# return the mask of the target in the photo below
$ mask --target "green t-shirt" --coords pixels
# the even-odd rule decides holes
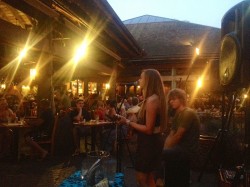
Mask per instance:
[[[172,130],[177,131],[178,128],[181,127],[186,129],[186,131],[180,141],[178,145],[180,146],[184,149],[191,155],[196,154],[198,150],[199,146],[200,125],[200,121],[198,116],[196,112],[190,108],[185,108],[184,110],[174,116],[172,123]]]

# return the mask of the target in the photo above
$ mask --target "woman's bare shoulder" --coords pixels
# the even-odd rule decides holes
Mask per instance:
[[[153,96],[148,97],[147,101],[147,105],[150,106],[154,106],[152,105],[158,106],[160,101],[159,98],[159,96],[155,94],[151,95]]]
[[[155,94],[151,95],[150,97],[148,97],[147,101],[151,103],[151,102],[155,102],[159,101],[159,96]]]
[[[15,112],[11,111],[13,110],[9,108],[8,107],[7,112],[12,114],[13,113]]]

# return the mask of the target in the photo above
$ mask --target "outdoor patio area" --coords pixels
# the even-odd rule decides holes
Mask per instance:
[[[44,187],[48,187],[59,186],[64,180],[75,172],[75,171],[80,170],[82,161],[84,159],[81,155],[80,157],[68,158],[56,158],[48,160],[41,162],[33,160],[24,160],[20,162],[4,161],[6,162],[1,161],[0,172],[0,186],[7,187],[15,186],[24,187],[33,186]],[[217,186],[217,178],[215,172],[206,172],[203,176],[201,182],[197,182],[197,178],[200,173],[196,171],[192,171],[192,177],[191,186],[196,187],[213,187]],[[133,168],[128,167],[124,167],[123,171],[125,179],[125,187],[136,187],[135,177],[135,173]],[[130,165],[130,163],[123,163],[126,164]]]
[[[0,186],[7,187],[15,186],[24,187],[32,186],[45,187],[49,187],[60,186],[63,182],[66,179],[74,173],[80,170],[83,163],[90,162],[89,158],[83,153],[78,156],[73,156],[65,154],[61,154],[61,156],[56,156],[43,161],[39,161],[34,158],[22,158],[19,162],[12,159],[5,159],[0,161]],[[200,182],[197,181],[199,176],[200,172],[199,170],[191,170],[191,187],[214,187],[218,186],[217,173],[215,169],[214,170],[210,168],[209,171],[205,171],[202,177]],[[132,166],[130,156],[126,147],[124,147],[121,162],[121,169],[124,176],[125,187],[136,187],[135,176],[135,171]],[[117,161],[116,155],[112,155],[108,158],[109,160],[109,169],[115,171],[117,166],[116,159]],[[134,155],[134,144],[130,142],[129,147],[132,155]]]

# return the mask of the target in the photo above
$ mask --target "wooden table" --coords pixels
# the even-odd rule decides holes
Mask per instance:
[[[0,123],[0,128],[6,128],[13,129],[26,128],[30,128],[33,126],[28,125],[25,121],[23,122],[18,121],[20,122],[8,123]]]
[[[13,149],[12,149],[14,157],[18,160],[20,159],[20,149],[22,145],[21,139],[21,135],[23,135],[24,130],[34,128],[35,126],[30,125],[24,121],[22,122],[18,121],[20,122],[8,123],[0,123],[0,128],[5,128],[10,129],[12,130],[14,135],[13,140]]]
[[[85,122],[73,123],[73,124],[78,126],[81,127],[91,127],[91,151],[95,151],[96,139],[96,129],[102,127],[114,125],[114,122],[106,121],[101,121],[92,120]]]

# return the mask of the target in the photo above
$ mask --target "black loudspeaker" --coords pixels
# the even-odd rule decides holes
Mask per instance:
[[[226,12],[226,13],[222,19],[221,28],[221,48],[220,53],[219,72],[220,84],[224,86],[244,87],[250,85],[250,1],[248,0],[247,1],[243,1],[237,4]]]

